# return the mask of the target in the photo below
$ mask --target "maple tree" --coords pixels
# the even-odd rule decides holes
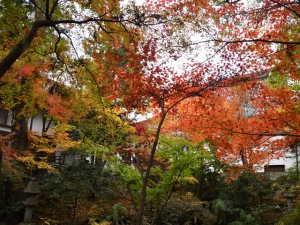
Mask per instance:
[[[205,98],[210,96],[212,91],[219,85],[226,85],[236,83],[236,80],[230,78],[224,80],[225,76],[217,77],[209,73],[187,74],[178,73],[170,68],[166,67],[161,67],[147,68],[148,71],[144,71],[144,76],[139,75],[133,76],[134,72],[125,68],[119,67],[120,71],[117,76],[113,77],[117,80],[122,79],[121,91],[118,91],[120,86],[109,85],[105,89],[110,91],[111,95],[110,99],[115,99],[118,105],[122,107],[123,106],[130,110],[139,108],[144,109],[150,105],[153,110],[153,113],[157,119],[154,126],[155,131],[151,141],[150,149],[146,148],[147,154],[146,168],[142,172],[143,179],[141,197],[137,220],[137,224],[141,223],[146,200],[146,193],[151,169],[154,164],[155,155],[158,144],[159,137],[165,120],[168,114],[176,114],[176,108],[181,102],[186,101],[191,98]],[[203,71],[212,66],[208,64],[202,66]],[[136,53],[129,58],[131,59],[136,56],[139,56],[139,51],[135,51]],[[105,82],[105,78],[103,84],[110,84],[113,82]],[[156,47],[155,42],[151,45]],[[148,51],[152,51],[151,47]],[[125,76],[127,72],[129,75]],[[207,79],[204,79],[205,75]]]
[[[222,85],[227,86],[233,83],[242,82],[243,79],[234,80],[234,76],[242,77],[244,75],[249,76],[250,71],[250,78],[254,72],[261,71],[263,67],[258,64],[253,64],[253,61],[244,63],[240,63],[241,66],[239,71],[232,72],[239,64],[234,64],[242,53],[248,56],[247,60],[253,56],[255,60],[255,55],[250,53],[247,55],[244,51],[241,53],[234,51],[237,47],[248,41],[239,40],[231,42],[226,40],[225,45],[219,52],[231,44],[236,43],[234,48],[227,48],[237,56],[230,58],[233,53],[226,55],[227,51],[222,56],[226,63],[221,69],[217,66],[213,67],[211,63],[202,64],[200,68],[198,63],[194,64],[199,67],[191,71],[193,72],[181,76],[176,74],[173,70],[165,69],[158,67],[149,69],[152,73],[145,73],[145,78],[131,75],[131,78],[139,78],[138,80],[134,79],[128,81],[125,79],[129,76],[124,76],[128,71],[121,69],[117,74],[116,80],[122,80],[122,86],[112,86],[112,93],[120,87],[126,94],[122,95],[124,104],[128,108],[134,108],[143,107],[144,102],[148,101],[153,104],[152,107],[157,107],[160,117],[148,164],[147,169],[143,178],[143,184],[141,204],[137,224],[141,224],[141,221],[146,194],[146,189],[149,175],[156,149],[161,128],[168,113],[176,112],[176,105],[188,98],[197,96],[201,99],[210,99],[213,95],[213,87]],[[241,146],[240,151],[245,165],[252,166],[251,158],[257,158],[249,155],[248,148],[251,153],[254,143],[249,148],[249,143],[245,146]],[[205,103],[209,106],[215,104],[212,100]],[[120,98],[120,91],[117,96],[111,98],[116,99]],[[241,138],[236,137],[237,145]],[[269,55],[271,51],[264,51]],[[218,116],[226,117],[222,113]],[[257,65],[255,68],[248,65]],[[131,54],[130,59],[135,58]],[[213,40],[217,42],[223,42],[218,40]],[[224,98],[229,97],[226,94]],[[243,68],[251,68],[247,70]],[[175,82],[171,83],[171,79]],[[262,65],[267,67],[267,64]],[[211,42],[209,40],[204,42]],[[155,47],[157,45],[151,44]]]
[[[120,2],[105,3],[105,7],[101,7],[104,2],[90,2],[80,1],[76,2],[38,1],[1,1],[1,7],[5,10],[0,19],[4,25],[1,35],[2,44],[0,69],[2,85],[19,82],[21,88],[18,96],[12,93],[6,93],[15,96],[15,104],[5,104],[5,108],[15,107],[16,117],[13,129],[18,135],[19,143],[14,147],[27,149],[27,120],[30,113],[22,111],[25,107],[30,108],[28,95],[25,99],[25,93],[34,88],[30,84],[41,85],[48,78],[54,81],[53,88],[60,82],[75,85],[81,85],[83,80],[92,80],[101,86],[102,77],[98,76],[100,67],[96,68],[92,66],[88,57],[79,57],[80,48],[76,48],[75,38],[84,40],[82,45],[87,55],[91,54],[91,49],[98,54],[102,54],[108,57],[111,50],[118,51],[120,57],[124,52],[122,45],[129,45],[134,39],[138,40],[141,35],[137,29],[132,27],[137,26],[143,31],[143,27],[152,26],[163,23],[166,15],[156,14],[149,8],[138,7],[132,2],[126,6],[121,6]],[[64,102],[65,108],[61,107],[59,94],[54,96],[47,102],[50,107],[40,106],[42,110],[55,112],[64,111],[67,107],[67,101]],[[111,69],[114,62],[110,63],[108,58],[99,57],[103,65],[111,65],[106,67],[106,71],[120,72],[117,69]],[[91,78],[82,75],[82,69],[90,73]],[[15,18],[23,22],[15,25]],[[87,35],[80,33],[80,29],[86,31]],[[44,74],[41,76],[35,76],[36,72]],[[121,61],[121,66],[127,63],[126,61]],[[65,119],[71,114],[65,113]],[[33,75],[33,80],[28,78]],[[110,76],[111,72],[105,75]]]
[[[152,166],[147,187],[147,203],[145,206],[144,220],[154,224],[164,220],[169,209],[172,206],[174,198],[181,198],[192,197],[188,187],[199,186],[203,185],[202,180],[198,184],[197,174],[204,172],[199,168],[206,167],[212,167],[210,161],[214,157],[210,151],[205,148],[206,143],[193,143],[186,139],[186,137],[175,133],[168,133],[160,137],[159,142]],[[138,212],[138,201],[140,197],[140,193],[143,183],[143,177],[146,170],[154,136],[152,132],[153,127],[148,130],[145,128],[155,124],[153,121],[143,121],[136,124],[138,137],[134,138],[131,146],[127,146],[119,150],[120,155],[124,156],[125,165],[120,165],[118,170],[124,180],[132,202],[130,206],[134,205],[135,212]],[[178,220],[184,220],[183,218]]]
[[[150,201],[157,210],[156,216],[151,223],[155,223],[160,220],[164,210],[175,191],[173,190],[179,189],[178,195],[184,196],[186,194],[185,189],[188,185],[196,185],[199,181],[195,177],[193,172],[199,168],[199,166],[204,166],[208,162],[211,157],[211,153],[206,149],[205,150],[206,143],[193,143],[178,135],[172,135],[168,134],[160,138],[158,149],[157,148],[156,160],[160,160],[161,164],[169,166],[165,168],[162,166],[162,174],[159,173],[161,171],[156,167],[154,167],[155,171],[152,175],[154,178],[159,174],[160,174],[162,181],[159,181],[154,190],[149,188]],[[162,203],[156,202],[160,199],[164,200]],[[154,196],[150,196],[154,193]]]
[[[14,71],[14,76],[4,76],[2,80],[5,84],[1,88],[2,108],[9,110],[14,110],[14,122],[12,128],[13,132],[18,132],[22,134],[27,134],[28,119],[37,116],[38,113],[42,112],[43,120],[43,125],[41,133],[49,131],[49,125],[58,121],[66,122],[73,116],[72,113],[77,112],[79,117],[83,109],[79,105],[84,103],[80,99],[75,97],[79,95],[79,91],[73,87],[61,84],[55,81],[49,80],[47,76],[42,73],[48,73],[48,70],[42,70],[43,68],[38,65],[34,67],[27,64],[24,68],[24,70]],[[26,150],[28,145],[21,141],[13,147],[20,150]],[[45,122],[47,118],[48,123]],[[24,139],[28,139],[25,136]]]
[[[297,66],[298,63],[299,39],[298,29],[299,25],[299,11],[297,2],[281,0],[279,1],[268,0],[264,1],[230,1],[216,2],[215,9],[219,16],[215,19],[214,23],[219,31],[219,37],[208,40],[207,41],[216,43],[216,50],[211,56],[219,55],[220,59],[227,62],[231,60],[231,65],[228,69],[233,73],[247,74],[251,76],[258,73],[270,74],[274,77],[285,77],[291,80],[297,80],[299,76]]]
[[[5,26],[0,36],[4,43],[1,52],[0,75],[4,87],[5,79],[10,80],[17,74],[25,78],[20,80],[20,87],[44,81],[48,76],[28,78],[44,66],[46,75],[55,74],[54,78],[67,78],[69,83],[83,87],[93,82],[97,83],[95,89],[102,96],[108,96],[114,106],[130,110],[144,110],[151,106],[158,117],[155,135],[144,175],[137,224],[141,224],[145,202],[148,182],[161,131],[167,115],[172,114],[176,115],[181,111],[190,117],[180,127],[180,131],[194,134],[195,140],[200,132],[188,130],[199,121],[200,112],[209,116],[202,121],[207,126],[213,122],[218,122],[222,129],[213,132],[210,139],[218,141],[219,147],[226,147],[236,151],[222,156],[228,160],[231,155],[240,155],[245,166],[252,166],[261,156],[254,156],[253,146],[265,139],[259,136],[268,128],[270,136],[278,133],[278,128],[286,129],[287,123],[292,131],[285,133],[292,137],[298,128],[290,120],[297,107],[291,102],[271,102],[270,110],[262,111],[261,118],[241,118],[242,112],[238,102],[230,101],[229,96],[235,96],[231,90],[217,91],[217,86],[229,86],[243,81],[243,76],[252,78],[254,73],[272,70],[281,74],[286,74],[292,78],[297,77],[298,34],[297,30],[298,24],[297,3],[280,1],[261,1],[261,3],[238,1],[209,2],[201,1],[187,1],[173,2],[159,1],[152,5],[141,7],[132,4],[124,8],[120,8],[120,2],[114,1],[105,2],[99,1],[81,1],[71,2],[49,1],[4,1],[0,4],[6,11],[0,16]],[[184,71],[180,72],[157,64],[170,59],[177,61],[194,46],[198,47],[202,42],[215,50],[204,63],[195,62],[183,67]],[[63,102],[60,95],[54,95],[47,101],[40,103],[40,109],[45,109],[54,115],[67,119],[74,115],[74,111],[68,110],[66,114],[60,113],[68,109],[68,103],[75,95]],[[88,37],[83,34],[81,38],[85,40],[83,45],[88,57],[80,57],[72,39],[78,29],[86,30]],[[253,138],[246,143],[243,136],[230,136],[234,127],[236,133],[252,133]],[[270,121],[268,127],[257,125],[257,121],[264,121],[277,115],[277,124]],[[196,41],[184,33],[189,28],[199,36]],[[25,93],[20,93],[18,106],[25,107]],[[35,70],[27,66],[30,59],[40,63]],[[14,22],[8,12],[25,22],[11,26]],[[282,88],[280,92],[291,99],[292,93]],[[28,96],[33,96],[32,87],[27,87]],[[268,96],[268,90],[260,91],[262,96]],[[39,96],[50,96],[40,89]],[[257,101],[255,107],[260,108],[266,107]],[[219,57],[221,62],[212,62],[213,57]],[[156,29],[142,29],[154,25],[158,25]],[[77,74],[80,69],[86,70],[85,76],[81,73]],[[31,55],[43,54],[45,56],[36,58]],[[170,124],[175,125],[179,121],[174,119]],[[192,110],[192,115],[187,113],[188,108]],[[262,132],[253,134],[253,130]],[[285,109],[278,111],[279,106]],[[9,38],[4,38],[8,32]],[[290,111],[291,105],[295,110]],[[201,136],[202,139],[208,132]]]
[[[211,61],[216,57],[224,64],[219,69],[213,70],[220,76],[227,74],[234,76],[245,76],[245,79],[240,79],[239,83],[254,79],[257,75],[261,78],[271,75],[269,79],[273,79],[273,85],[281,84],[281,88],[273,91],[257,82],[249,84],[246,98],[241,102],[241,92],[234,94],[231,89],[216,91],[204,99],[187,100],[182,105],[177,107],[177,111],[181,111],[181,116],[190,118],[170,122],[189,134],[193,134],[189,137],[198,140],[208,135],[214,141],[218,147],[227,149],[216,153],[225,160],[232,162],[240,158],[245,167],[252,167],[254,163],[262,164],[270,158],[280,157],[289,146],[298,141],[297,125],[296,118],[298,118],[297,108],[298,100],[298,93],[283,87],[292,82],[297,89],[298,70],[297,65],[297,56],[299,41],[297,29],[299,25],[298,3],[287,1],[220,1],[212,3],[211,9],[215,11],[216,16],[210,21],[219,32],[209,31],[212,37],[205,40],[197,40],[190,45],[199,45],[203,43],[211,43],[213,51],[206,60]],[[245,103],[250,103],[248,109],[253,109],[260,114],[247,119]],[[275,141],[273,136],[286,136]],[[198,128],[194,123],[199,123]],[[294,118],[294,122],[289,118]]]
[[[233,107],[236,103],[232,102],[230,93],[225,94],[223,100],[219,98],[215,99],[216,105],[209,106],[202,116],[203,127],[208,126],[214,127],[211,137],[228,151],[221,151],[222,157],[233,162],[239,157],[244,164],[253,165],[252,159],[256,163],[261,164],[271,158],[276,158],[282,156],[286,150],[298,143],[298,102],[298,89],[297,80],[299,76],[298,67],[299,36],[297,31],[299,26],[299,11],[297,2],[289,1],[225,1],[217,3],[215,9],[219,16],[214,22],[220,30],[219,37],[205,41],[217,43],[216,50],[211,56],[213,57],[219,55],[221,60],[225,62],[231,62],[226,69],[233,74],[245,74],[250,77],[256,74],[263,75],[270,75],[269,80],[272,86],[279,89],[273,90],[259,83],[250,84],[247,91],[249,107],[255,110],[254,115],[247,119],[246,114],[245,100],[237,108]],[[245,119],[231,118],[241,112]],[[218,101],[229,102],[232,112],[228,111],[229,107]],[[235,96],[237,101],[240,96]],[[217,106],[222,104],[223,108]],[[276,139],[271,137],[281,137]],[[235,153],[231,152],[235,148]]]
[[[261,166],[267,163],[272,159],[280,158],[297,143],[299,142],[298,122],[299,114],[297,109],[299,104],[298,93],[285,87],[274,89],[270,88],[265,81],[252,81],[239,86],[217,89],[203,98],[194,98],[183,102],[177,106],[176,114],[169,117],[168,125],[168,129],[179,130],[187,135],[191,140],[198,141],[208,138],[217,148],[216,154],[219,159],[226,163],[232,164],[239,162],[244,168],[253,170],[255,166]]]
[[[83,45],[88,55],[92,49],[97,49],[100,51],[105,47],[111,47],[114,40],[122,39],[123,42],[129,42],[139,36],[133,27],[143,28],[144,27],[154,26],[163,22],[164,14],[159,14],[148,7],[143,8],[130,1],[128,5],[122,5],[122,1],[83,1],[65,2],[45,0],[41,1],[29,0],[31,1],[10,1],[4,0],[0,3],[4,13],[1,16],[1,20],[4,26],[0,36],[3,43],[3,48],[1,51],[0,74],[0,79],[7,72],[16,61],[35,54],[46,56],[50,62],[54,63],[58,62],[67,65],[73,56],[80,58],[83,64],[85,58],[79,56],[79,51],[82,51],[75,41],[80,39],[84,41]],[[70,48],[61,47],[63,43],[68,41]],[[66,51],[71,54],[68,56],[61,55]],[[15,23],[16,19],[23,23]]]

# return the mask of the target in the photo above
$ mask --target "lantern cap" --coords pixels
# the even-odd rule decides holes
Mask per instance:
[[[35,177],[31,178],[30,179],[30,180],[27,185],[27,186],[24,190],[25,193],[32,194],[39,194],[40,192],[39,185]]]

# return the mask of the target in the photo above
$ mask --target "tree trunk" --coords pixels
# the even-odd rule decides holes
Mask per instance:
[[[143,183],[142,188],[141,197],[137,219],[136,225],[141,225],[142,223],[143,215],[145,206],[147,191],[148,180],[149,178],[151,168],[154,160],[155,152],[157,147],[161,129],[163,123],[167,113],[164,113],[161,119],[157,129],[155,139],[152,147],[151,152],[147,166],[147,168],[145,174],[143,178]]]
[[[12,138],[12,148],[16,149],[17,150],[27,150],[28,148],[28,119],[24,113],[22,112],[26,104],[24,101],[16,100],[18,103],[15,107],[14,118],[14,122],[12,128],[13,137]],[[25,82],[25,78],[22,78],[21,83],[22,86]]]
[[[37,31],[42,27],[53,27],[59,24],[85,24],[94,21],[99,21],[99,19],[91,18],[82,21],[70,20],[61,20],[55,21],[50,19],[44,20],[38,20],[34,22],[33,23],[31,28],[29,32],[25,38],[23,39],[16,45],[13,48],[0,62],[0,80],[4,75],[11,67],[30,46],[34,38],[37,34]]]
[[[28,142],[28,121],[26,117],[22,115],[17,115],[16,120],[15,118],[14,123],[12,129],[13,134],[12,141],[12,148],[13,148],[20,151],[27,150],[28,148],[29,143]]]
[[[3,76],[10,68],[19,57],[27,50],[35,36],[38,30],[41,26],[42,25],[36,22],[34,23],[33,23],[32,27],[26,38],[25,38],[18,43],[8,54],[8,55],[1,60],[0,65],[0,80]]]
[[[2,152],[2,148],[0,146],[0,206],[2,206],[4,201],[3,201],[2,182],[2,154],[3,156]]]

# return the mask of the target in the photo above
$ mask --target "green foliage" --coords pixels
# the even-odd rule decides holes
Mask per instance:
[[[300,177],[299,166],[294,166],[288,169],[289,174],[288,177],[289,177],[291,182],[294,184],[295,184],[299,183]],[[285,178],[285,183],[287,179],[287,175]]]
[[[192,174],[199,181],[194,185],[189,188],[196,194],[199,199],[206,201],[210,201],[214,199],[218,198],[219,195],[222,189],[228,185],[225,182],[225,176],[223,172],[226,168],[224,164],[219,161],[215,155],[215,151],[216,151],[215,147],[211,145],[208,141],[206,141],[197,145],[201,148],[204,144],[206,147],[209,151],[206,150],[206,154],[209,154],[209,157],[202,158],[200,162],[198,160],[198,165],[193,169]]]
[[[119,224],[119,220],[120,221],[124,222],[123,221],[128,215],[128,211],[126,207],[121,203],[115,203],[113,207],[113,211],[112,215],[114,224],[118,225]]]
[[[269,75],[267,79],[270,87],[275,89],[278,88],[286,87],[290,89],[295,91],[299,91],[300,89],[299,81],[297,80],[295,80],[289,77],[289,75],[285,75],[281,74],[280,73],[276,71],[272,71],[270,75]]]
[[[212,201],[206,206],[206,207],[204,211],[202,221],[203,219],[203,224],[207,225],[210,224],[227,224],[232,221],[236,220],[238,218],[237,214],[238,216],[239,209],[232,208],[232,205],[228,202],[226,202],[221,199],[216,199]]]
[[[215,220],[222,224],[226,224],[230,222],[235,222],[232,224],[239,224],[243,221],[249,221],[244,224],[260,224],[269,225],[274,224],[281,214],[283,210],[277,205],[281,203],[272,200],[276,190],[269,180],[267,180],[264,176],[247,171],[243,171],[236,180],[231,181],[231,183],[224,186],[219,195],[219,199],[211,201],[209,209],[210,214],[206,213],[207,214],[215,217]]]
[[[286,75],[284,76],[275,71],[271,73],[268,77],[268,85],[269,83],[270,87],[275,88],[279,88],[284,87],[288,85],[288,76]]]
[[[286,183],[288,179],[288,176],[286,175],[282,175],[276,178],[276,184],[281,185],[287,184]]]
[[[200,222],[203,213],[203,209],[202,202],[197,199],[192,193],[188,192],[184,196],[178,197],[180,196],[175,195],[169,200],[166,206],[163,211],[162,215],[159,220],[163,224],[167,224],[178,225],[187,224],[195,222],[195,221]]]
[[[42,194],[39,200],[38,215],[44,219],[49,218],[60,221],[71,222],[74,218],[79,220],[82,219],[82,214],[78,205],[83,204],[88,199],[92,200],[97,198],[101,192],[101,185],[102,183],[100,178],[102,173],[103,165],[91,165],[91,164],[79,161],[69,165],[63,166],[60,173],[50,172],[44,175],[44,179],[40,183]],[[84,210],[88,210],[93,205],[87,204]]]
[[[9,203],[9,205],[5,205],[5,206],[0,208],[0,222],[2,221],[6,223],[7,224],[15,224],[22,221],[24,214],[25,208],[21,201],[16,201],[15,196],[10,196],[12,197],[8,199]]]
[[[218,221],[218,223],[226,224],[226,211],[229,211],[228,207],[225,203],[225,202],[220,199],[216,199],[211,202],[210,203],[210,210],[216,217]]]
[[[248,171],[243,171],[236,180],[233,180],[231,184],[227,186],[227,188],[223,190],[219,198],[232,202],[233,206],[237,208],[241,208],[248,211],[251,207],[255,207],[261,204],[264,198],[265,198],[270,194],[271,184],[269,180],[262,176],[258,174],[252,173]]]
[[[266,224],[261,221],[256,219],[251,213],[239,208],[235,208],[231,203],[232,202],[224,201],[221,199],[216,199],[210,202],[210,203],[205,209],[203,213],[203,217],[202,219],[203,225],[215,225],[219,224],[226,225],[253,225]]]
[[[266,225],[271,225],[275,224],[282,215],[285,209],[280,207],[283,206],[283,202],[277,201],[273,201],[273,203],[272,200],[268,202],[266,201],[262,204],[258,206],[251,208],[251,210],[249,212],[254,220],[255,221],[259,224]]]
[[[3,161],[2,166],[2,174],[1,178],[2,180],[2,189],[1,198],[2,202],[0,202],[0,223],[4,222],[7,224],[14,224],[22,221],[24,214],[24,205],[21,203],[24,199],[24,195],[23,191],[25,187],[23,181],[23,179],[27,181],[27,176],[23,173],[25,170],[23,166],[19,162],[11,160],[11,162]]]
[[[89,225],[112,225],[112,223],[108,221],[105,220],[98,223],[95,219],[91,218],[90,220],[89,218]]]
[[[275,224],[277,225],[298,225],[300,220],[300,204],[298,201],[296,208],[290,213],[281,218],[278,223]]]
[[[196,190],[192,192],[198,193],[198,188],[203,186],[202,179],[204,181],[210,179],[210,177],[215,177],[215,180],[206,182],[211,182],[211,188],[218,186],[212,183],[217,182],[221,185],[221,176],[218,176],[221,169],[212,167],[218,163],[213,153],[213,148],[208,147],[208,143],[204,143],[194,144],[186,139],[173,136],[162,136],[159,141],[155,166],[152,167],[147,190],[147,210],[145,214],[151,224],[156,221],[162,221],[171,222],[173,224],[183,224],[189,221],[193,221],[194,217],[198,218],[202,211],[201,208],[193,208],[193,204],[197,204],[201,207],[200,200],[189,190]],[[181,200],[173,197],[173,195],[180,196],[184,199]],[[207,173],[212,173],[205,177],[204,174]],[[185,198],[187,198],[191,201],[187,203]],[[199,173],[203,175],[200,179]],[[206,171],[202,171],[205,167]],[[209,186],[206,186],[208,191]]]
[[[240,218],[236,221],[228,223],[228,225],[257,225],[257,224],[254,220],[250,214],[246,214],[244,210],[240,210],[239,217]]]
[[[92,109],[88,112],[84,121],[79,123],[73,123],[77,128],[70,132],[70,136],[75,140],[82,140],[80,148],[80,153],[84,155],[94,155],[99,158],[106,158],[119,147],[123,145],[128,142],[130,136],[134,131],[133,127],[126,121],[121,119],[122,110],[121,112],[116,109],[111,109],[108,103],[107,108],[100,108],[93,110]]]
[[[252,173],[248,171],[243,171],[236,180],[231,181],[231,183],[219,183],[215,182],[215,186],[220,185],[219,190],[219,197],[211,201],[205,208],[202,215],[202,225],[215,225],[219,224],[226,225],[228,224],[233,225],[245,224],[254,225],[272,225],[277,221],[283,210],[277,205],[281,203],[272,200],[276,191],[271,184],[271,182],[259,174]]]
[[[57,221],[61,224],[74,223],[80,223],[93,217],[95,223],[102,221],[112,222],[117,219],[125,221],[128,221],[127,217],[133,216],[129,213],[133,206],[127,202],[128,195],[126,185],[119,170],[113,170],[114,166],[104,167],[100,160],[96,160],[96,164],[92,164],[79,160],[67,165],[62,166],[59,173],[48,172],[41,181],[40,184],[42,194],[39,198],[39,205],[36,209],[37,221],[41,220],[46,221],[50,219]],[[128,170],[129,175],[130,175],[130,170]]]

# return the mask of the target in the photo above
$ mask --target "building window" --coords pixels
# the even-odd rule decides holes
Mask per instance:
[[[0,125],[7,125],[7,123],[8,111],[4,109],[0,109]]]
[[[285,172],[285,165],[268,165],[264,167],[264,169],[265,173],[274,172]]]

